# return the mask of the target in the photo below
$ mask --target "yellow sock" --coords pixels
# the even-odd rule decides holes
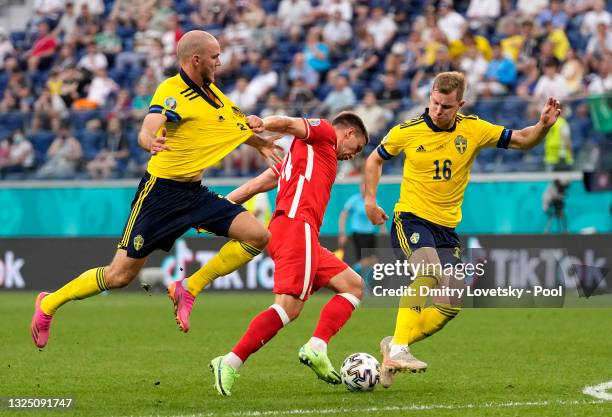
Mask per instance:
[[[419,317],[418,324],[411,329],[409,338],[407,340],[407,344],[412,344],[432,335],[440,330],[452,319],[460,312],[461,308],[453,307],[446,305],[435,304],[422,310]]]
[[[104,266],[86,271],[79,276],[68,283],[58,290],[46,296],[41,303],[41,310],[46,314],[53,315],[59,307],[69,301],[83,299],[97,294],[108,289],[106,285],[104,274]]]
[[[426,297],[420,295],[420,287],[434,288],[437,283],[437,279],[433,276],[417,276],[409,287],[415,291],[415,295],[401,297],[397,315],[393,343],[396,344],[406,344],[410,336],[412,328],[419,322],[420,312],[424,306],[426,301]]]
[[[187,279],[187,289],[192,295],[196,296],[211,282],[218,277],[226,275],[236,270],[250,261],[262,251],[246,243],[232,240],[226,243],[214,257],[200,269]]]

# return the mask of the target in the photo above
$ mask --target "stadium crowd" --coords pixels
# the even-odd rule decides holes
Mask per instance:
[[[474,113],[485,119],[510,127],[524,125],[538,116],[537,109],[549,94],[563,100],[566,115],[533,153],[482,151],[474,166],[474,172],[533,170],[585,169],[597,163],[600,152],[612,143],[610,120],[605,117],[612,99],[612,4],[601,0],[328,0],[73,0],[35,0],[34,14],[22,32],[0,31],[0,175],[4,178],[115,178],[140,176],[149,156],[137,146],[137,132],[154,90],[162,79],[176,73],[175,47],[183,32],[203,28],[218,37],[222,51],[218,84],[244,112],[262,115],[278,114],[330,117],[342,109],[353,109],[364,119],[373,139],[370,152],[392,125],[422,113],[432,78],[440,71],[461,70],[469,81],[465,113]],[[266,165],[248,146],[242,146],[207,176],[253,175]],[[361,159],[342,165],[342,175],[359,173]],[[401,161],[385,166],[389,172],[401,173]]]

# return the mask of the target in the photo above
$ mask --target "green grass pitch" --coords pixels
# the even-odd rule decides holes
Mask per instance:
[[[35,294],[31,293],[0,293],[0,396],[5,400],[1,415],[30,416],[160,415],[245,416],[318,415],[387,416],[612,416],[612,401],[601,401],[582,393],[583,388],[612,380],[612,309],[466,309],[440,333],[414,346],[413,352],[431,365],[427,373],[418,375],[404,374],[390,390],[379,388],[370,393],[349,393],[341,386],[328,386],[297,361],[297,350],[310,336],[327,295],[317,295],[308,302],[302,316],[283,330],[245,365],[230,398],[219,397],[212,387],[212,378],[207,366],[210,359],[229,350],[238,339],[254,315],[271,304],[273,295],[264,293],[205,294],[196,302],[190,334],[180,334],[172,316],[170,301],[160,294],[116,292],[112,294],[69,304],[59,311],[54,322],[49,344],[43,352],[33,346],[28,332]],[[349,353],[364,351],[379,357],[378,344],[381,337],[391,333],[396,315],[393,309],[361,308],[330,344],[330,356],[337,367]],[[6,401],[9,397],[47,398],[70,397],[76,401],[72,410],[7,410]]]

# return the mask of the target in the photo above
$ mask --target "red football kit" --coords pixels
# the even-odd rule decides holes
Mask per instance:
[[[269,228],[272,236],[267,248],[275,264],[274,283],[273,292],[277,294],[289,294],[298,296],[302,300],[306,300],[311,293],[324,286],[334,276],[349,267],[319,243],[319,231],[337,172],[336,139],[335,131],[329,121],[322,119],[303,119],[306,129],[306,136],[302,138],[295,138],[283,162],[271,167],[279,178],[276,206]]]

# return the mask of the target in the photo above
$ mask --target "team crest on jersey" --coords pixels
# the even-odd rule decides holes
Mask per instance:
[[[141,249],[143,247],[144,243],[144,239],[141,235],[137,235],[134,239],[133,241],[134,249],[137,251]]]
[[[467,139],[460,135],[455,138],[454,143],[457,150],[460,154],[463,154],[467,149]]]
[[[320,125],[321,121],[320,119],[307,119],[310,125],[312,126],[316,126]]]
[[[237,117],[242,118],[246,117],[246,114],[241,111],[237,106],[233,106],[231,107],[233,114]]]
[[[416,232],[411,235],[410,240],[413,244],[417,244],[420,238],[420,234]]]
[[[168,97],[166,97],[164,103],[164,107],[170,110],[175,110],[177,107],[177,103],[176,99],[170,96]]]

